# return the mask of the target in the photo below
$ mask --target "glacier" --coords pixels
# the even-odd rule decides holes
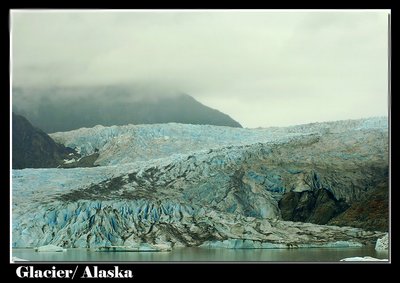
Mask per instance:
[[[279,128],[249,129],[202,125],[166,124],[116,126],[106,127],[100,126],[50,134],[53,139],[66,146],[74,148],[84,156],[98,152],[97,167],[64,169],[60,168],[12,170],[12,247],[29,247],[55,245],[67,248],[90,248],[120,246],[133,247],[147,244],[173,247],[188,246],[235,248],[278,248],[355,246],[375,243],[385,233],[349,227],[340,227],[282,220],[278,203],[286,191],[327,189],[338,199],[344,199],[350,202],[357,199],[388,175],[388,130],[387,117],[310,124]]]
[[[42,246],[35,248],[35,251],[40,252],[66,252],[67,250],[61,247],[53,245],[44,245],[46,246]]]
[[[389,248],[389,234],[387,233],[383,236],[385,237],[380,238],[376,241],[375,250],[378,251],[387,251]]]
[[[99,150],[101,155],[95,163],[99,165],[109,165],[148,160],[170,156],[176,154],[186,154],[197,151],[242,145],[249,145],[257,143],[278,142],[282,143],[289,140],[293,137],[308,135],[320,135],[326,133],[339,133],[364,130],[387,130],[388,124],[387,117],[376,117],[368,119],[350,120],[309,124],[286,127],[277,127],[250,129],[220,126],[181,124],[176,123],[160,124],[114,126],[106,127],[99,125],[92,128],[82,128],[72,131],[49,134],[55,141],[69,147],[74,148],[81,154],[85,156],[92,154]]]

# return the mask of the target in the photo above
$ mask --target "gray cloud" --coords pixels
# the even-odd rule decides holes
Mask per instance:
[[[89,86],[124,84],[148,84],[186,92],[205,104],[223,111],[247,127],[268,126],[363,117],[375,115],[387,115],[387,11],[351,12],[279,12],[267,11],[245,12],[158,12],[63,12],[17,11],[12,11],[12,41],[13,85],[22,87]]]

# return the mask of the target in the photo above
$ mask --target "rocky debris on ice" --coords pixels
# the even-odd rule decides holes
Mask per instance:
[[[290,249],[297,248],[337,248],[360,247],[364,246],[360,242],[352,241],[331,241],[311,243],[296,243],[296,241],[285,243],[279,243],[263,242],[259,240],[237,239],[229,239],[222,241],[208,241],[203,243],[200,247],[211,248],[216,248],[239,249],[269,249],[286,248]]]
[[[342,259],[339,261],[348,262],[354,262],[371,261],[388,261],[388,259],[379,259],[368,256],[363,256],[365,257],[351,257]]]
[[[389,236],[387,232],[384,237],[380,238],[376,241],[375,250],[378,251],[387,251],[389,246]]]
[[[36,253],[37,252],[64,252],[68,250],[61,247],[54,245],[45,245],[35,248]]]
[[[112,246],[100,247],[96,248],[96,251],[103,252],[139,252],[148,251],[155,252],[166,251],[170,251],[172,250],[171,245],[165,244],[155,244],[141,243],[139,244],[127,246]]]

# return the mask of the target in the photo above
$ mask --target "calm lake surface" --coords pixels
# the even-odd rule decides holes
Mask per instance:
[[[218,249],[196,248],[176,248],[168,252],[97,252],[84,249],[70,249],[65,252],[36,252],[32,249],[12,249],[12,256],[33,261],[39,261],[52,262],[56,261],[69,262],[77,262],[81,261],[88,262],[337,262],[341,259],[348,257],[365,256],[369,256],[381,259],[388,258],[388,252],[376,252],[373,247],[363,247],[361,248],[312,248],[290,249]]]

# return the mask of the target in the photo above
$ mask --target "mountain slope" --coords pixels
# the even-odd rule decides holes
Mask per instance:
[[[365,229],[381,231],[389,231],[389,191],[387,182],[383,182],[371,190],[366,193],[361,200],[353,203],[351,207],[339,215],[329,221],[328,225],[348,226],[357,227]]]
[[[33,168],[43,168],[56,167],[62,163],[63,163],[63,159],[70,158],[75,154],[75,150],[63,146],[54,142],[48,135],[39,129],[32,126],[27,119],[19,115],[12,113],[12,169]]]
[[[13,89],[13,111],[25,116],[34,124],[48,133],[73,130],[83,127],[92,127],[98,125],[108,126],[117,125],[167,123],[172,122],[190,124],[204,124],[235,127],[241,127],[240,124],[224,113],[201,104],[189,95],[176,93],[165,95],[161,92],[146,94],[146,90],[138,90],[120,87],[111,87],[107,88],[85,88],[79,89],[75,88],[57,89],[31,89],[27,90],[18,88]]]

